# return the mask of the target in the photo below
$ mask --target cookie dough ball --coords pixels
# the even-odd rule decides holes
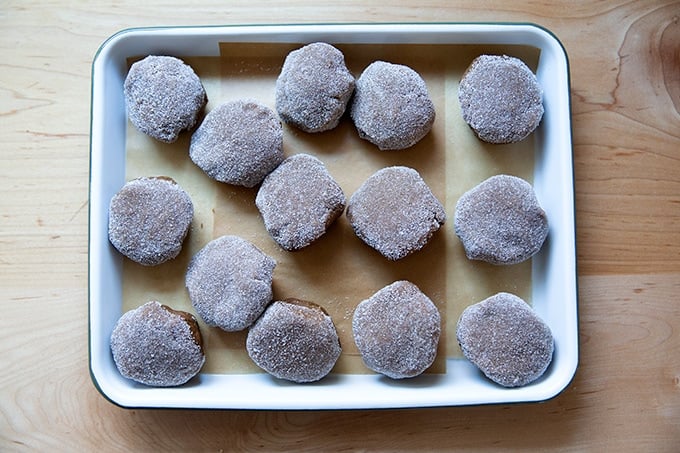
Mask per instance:
[[[210,242],[193,257],[189,265],[185,280],[190,299],[199,316],[210,326],[216,326],[226,331],[238,331],[249,327],[262,313],[272,298],[272,288],[273,272],[277,261],[262,252],[251,243],[237,236],[223,236]]]
[[[439,312],[433,302],[415,285],[407,281],[398,281],[387,286],[359,304],[354,313],[352,324],[354,339],[363,360],[368,368],[394,379],[410,378],[419,375],[432,365],[435,359],[441,331],[441,321]]]
[[[138,263],[149,266],[160,264],[174,258],[179,254],[193,218],[193,204],[188,194],[172,178],[162,177],[144,177],[130,181],[112,198],[109,208],[109,220],[108,227],[109,239],[113,246],[125,256]]]
[[[182,385],[199,373],[205,361],[200,331],[197,321],[190,313],[174,310],[156,301],[150,301],[138,308],[127,312],[116,323],[110,338],[110,345],[116,367],[124,377],[149,386],[166,387]]]
[[[201,111],[207,103],[207,96],[201,81],[192,68],[179,59],[168,56],[155,56],[151,55],[131,65],[124,83],[124,94],[128,115],[131,122],[138,130],[162,142],[171,143],[176,141],[181,131],[193,129]]]
[[[528,384],[539,378],[545,371],[552,360],[554,345],[553,337],[550,329],[520,297],[507,293],[499,293],[483,301],[467,307],[463,312],[457,323],[457,339],[465,357],[475,365],[491,380],[505,387],[516,387]]]
[[[274,240],[285,250],[294,251],[305,247],[321,237],[344,210],[346,199],[342,190],[319,159],[307,154],[297,154],[288,158],[275,170],[265,178],[256,197],[256,205],[262,215],[266,229]]]
[[[381,150],[397,150],[411,147],[423,138],[431,130],[435,117],[434,105],[429,96],[425,82],[417,72],[407,66],[377,61],[367,67],[356,81],[355,95],[351,107],[351,115],[360,137],[373,143]]]
[[[481,183],[461,196],[456,207],[454,223],[455,232],[461,241],[468,259],[485,261],[494,264],[514,264],[527,260],[539,251],[547,236],[549,227],[546,214],[539,204],[535,192],[529,183],[518,177],[506,175],[496,175]]]
[[[395,166],[382,169],[368,178],[349,200],[346,215],[356,235],[387,258],[391,260],[397,260],[423,248],[434,234],[446,220],[444,208],[421,177],[417,171],[411,168]]]
[[[341,348],[336,329],[331,319],[322,308],[314,304],[294,299],[273,302],[249,330],[246,342],[247,352],[256,365],[275,377],[299,383],[318,381],[327,375],[335,364],[341,353]]]
[[[272,110],[254,100],[237,100],[224,103],[208,113],[201,124],[191,137],[190,158],[197,165],[210,177],[220,182],[247,187],[253,187],[261,182],[265,176],[279,165],[284,158],[283,149],[283,131],[280,121]]]
[[[491,143],[500,144],[517,142],[525,138],[538,127],[544,112],[542,100],[542,90],[534,74],[520,59],[508,56],[482,55],[474,60],[464,74],[459,86],[458,94],[462,115],[464,119],[481,140]]]
[[[313,133],[329,130],[336,127],[344,113],[355,86],[354,78],[347,68],[341,51],[329,44],[319,42],[310,44],[289,53],[285,60],[280,74],[276,82],[276,108],[283,121],[304,131]]]

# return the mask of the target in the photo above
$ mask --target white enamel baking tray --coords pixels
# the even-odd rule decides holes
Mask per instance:
[[[366,24],[149,28],[124,30],[109,38],[97,52],[92,69],[89,253],[89,354],[91,375],[95,385],[107,399],[122,407],[258,409],[333,409],[449,406],[542,401],[558,395],[570,382],[577,368],[578,354],[577,288],[573,178],[568,61],[563,47],[550,32],[531,24]],[[152,54],[187,56],[219,56],[219,42],[306,43],[316,41],[344,43],[525,45],[539,48],[540,54],[536,74],[544,90],[545,115],[535,137],[537,143],[534,167],[534,188],[550,220],[550,238],[532,262],[532,300],[535,310],[551,326],[556,346],[553,362],[543,377],[528,386],[511,389],[501,387],[484,378],[466,359],[447,358],[447,373],[423,375],[415,379],[394,382],[374,374],[331,375],[316,384],[300,385],[282,383],[264,374],[201,374],[187,385],[176,388],[151,388],[136,384],[122,377],[115,367],[109,348],[109,335],[122,312],[122,259],[107,240],[108,202],[125,182],[126,115],[122,89],[129,57]]]

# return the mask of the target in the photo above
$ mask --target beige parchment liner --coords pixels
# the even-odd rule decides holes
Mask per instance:
[[[446,373],[446,358],[462,356],[455,337],[456,321],[465,307],[500,291],[512,292],[531,302],[531,261],[511,266],[497,266],[468,260],[453,229],[454,206],[462,193],[494,174],[507,173],[532,181],[535,146],[533,136],[517,144],[491,145],[479,141],[461,118],[457,95],[459,79],[472,60],[480,54],[508,54],[522,59],[534,71],[537,65],[539,49],[523,46],[337,44],[355,78],[373,61],[379,60],[408,65],[422,76],[435,105],[436,119],[431,133],[413,147],[403,151],[383,151],[359,138],[347,114],[336,129],[318,134],[308,134],[284,125],[284,151],[287,156],[305,152],[321,158],[348,198],[372,173],[385,166],[402,165],[416,168],[446,209],[447,221],[424,249],[398,262],[391,262],[356,238],[344,214],[321,239],[299,252],[285,252],[269,237],[254,202],[257,188],[248,189],[215,182],[194,165],[188,155],[190,133],[183,133],[175,144],[167,145],[141,134],[128,121],[126,179],[158,175],[172,176],[191,196],[195,211],[193,226],[179,257],[157,267],[145,267],[125,259],[123,269],[123,311],[131,310],[151,299],[195,314],[184,285],[184,276],[190,258],[209,241],[224,234],[240,235],[277,260],[274,276],[274,298],[279,300],[291,297],[316,302],[330,314],[338,330],[343,351],[333,371],[339,373],[367,373],[352,338],[351,319],[357,304],[388,284],[401,279],[410,280],[434,301],[442,316],[442,334],[437,359],[427,373]],[[180,57],[196,71],[205,86],[209,100],[206,112],[229,100],[251,97],[274,109],[275,82],[287,53],[303,44],[255,43],[222,43],[220,57]],[[203,372],[224,374],[260,372],[245,352],[246,332],[224,332],[199,321],[207,357]]]

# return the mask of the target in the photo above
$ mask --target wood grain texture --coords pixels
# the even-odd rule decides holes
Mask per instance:
[[[0,222],[0,364],[0,450],[211,451],[256,450],[262,451],[423,450],[487,450],[491,449],[589,451],[676,451],[680,441],[680,42],[680,5],[676,0],[660,1],[387,1],[368,7],[365,1],[332,2],[286,1],[205,1],[188,6],[179,2],[43,2],[29,0],[0,2]],[[574,381],[564,393],[545,403],[475,407],[371,411],[288,412],[123,410],[103,399],[90,381],[87,359],[87,235],[89,100],[91,59],[108,36],[125,27],[154,25],[321,22],[357,21],[498,21],[535,22],[558,35],[570,56],[580,295],[580,364]]]

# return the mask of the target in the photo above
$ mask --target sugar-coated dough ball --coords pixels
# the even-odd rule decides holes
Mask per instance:
[[[139,307],[125,313],[117,322],[110,337],[110,345],[114,361],[119,371],[124,377],[149,386],[168,387],[184,384],[198,373],[204,364],[205,360],[198,323],[190,313],[172,310],[156,301],[150,301]]]
[[[110,202],[108,232],[110,241],[115,248],[132,260],[143,265],[157,265],[174,258],[179,254],[193,218],[193,204],[188,194],[172,178],[162,177],[145,177],[132,180],[125,184]]]
[[[151,55],[131,65],[130,69],[124,83],[124,95],[129,119],[138,130],[162,142],[171,143],[176,141],[181,131],[193,129],[201,111],[207,103],[207,96],[201,81],[192,68],[179,59],[168,56],[155,56]]]
[[[429,96],[425,82],[417,72],[407,66],[377,61],[368,66],[356,81],[355,93],[352,103],[350,113],[360,137],[369,141],[382,150],[397,150],[411,147],[423,138],[431,130],[435,117],[434,105]]]
[[[289,53],[285,60],[280,74],[276,82],[276,108],[283,121],[307,132],[322,132],[336,127],[345,111],[348,102],[354,90],[355,82],[354,78],[347,68],[341,51],[327,43],[317,42],[302,47]]]
[[[261,182],[265,176],[277,167],[284,158],[283,149],[283,132],[281,124],[275,113],[268,107],[254,100],[245,99],[226,102],[208,113],[202,123],[192,135],[190,149],[190,159],[210,177],[220,182],[247,187],[253,187]]]
[[[298,250],[307,246],[325,234],[328,228],[344,211],[346,199],[342,190],[319,159],[307,154],[296,154],[286,159],[271,173],[264,180],[256,197],[256,204],[263,218],[266,229],[274,240],[284,249],[290,251]]]
[[[455,231],[464,246],[466,254],[469,259],[486,261],[495,264],[514,264],[527,260],[540,250],[548,234],[548,221],[546,213],[539,204],[532,186],[526,181],[518,177],[507,175],[496,175],[486,180],[463,194],[457,203],[454,222]]]
[[[352,323],[354,339],[363,360],[367,367],[394,379],[410,378],[419,375],[432,365],[435,359],[441,331],[441,318],[438,310],[432,301],[413,283],[406,281],[398,281],[383,288],[368,299],[361,302],[355,310]]]
[[[543,375],[552,360],[554,345],[554,341],[550,328],[521,298],[509,293],[500,293],[466,308],[457,322],[457,338],[464,355],[484,373],[488,378],[505,387],[516,387],[529,384]]]
[[[341,348],[335,327],[331,319],[322,308],[314,304],[294,299],[273,302],[249,330],[246,342],[246,349],[252,360],[261,368],[275,377],[299,383],[318,381],[327,375],[335,364],[341,353]]]
[[[202,248],[191,260],[186,275],[185,282],[192,304],[205,323],[211,326],[216,326],[226,331],[238,331],[247,328],[258,318],[272,298],[272,289],[273,271],[276,265],[276,261],[261,251],[251,243],[237,236],[228,235],[215,239]]]
[[[434,234],[446,220],[444,208],[421,177],[417,171],[411,168],[395,166],[381,169],[368,178],[351,197],[348,203],[346,215],[357,236],[390,260],[397,260],[423,248]]]
[[[535,75],[520,59],[508,56],[483,55],[476,58],[466,71],[460,83],[458,95],[462,114],[464,119],[482,141],[498,144],[517,142],[524,139],[538,127],[544,112],[542,100],[542,90]]]

